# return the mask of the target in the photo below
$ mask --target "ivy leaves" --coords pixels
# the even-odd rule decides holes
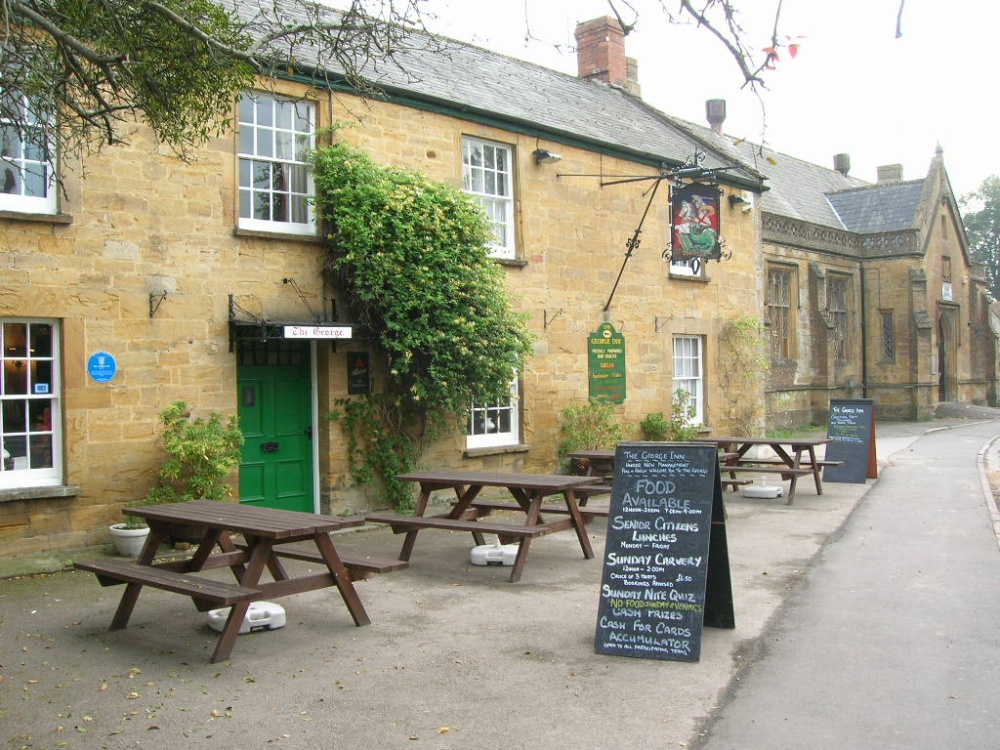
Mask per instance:
[[[379,166],[366,155],[340,142],[315,153],[314,168],[318,213],[328,230],[326,269],[336,274],[362,324],[374,335],[385,355],[386,387],[363,401],[340,400],[332,417],[342,420],[349,438],[349,460],[353,477],[364,485],[380,479],[386,500],[399,509],[410,503],[409,490],[394,478],[417,464],[424,441],[465,416],[474,398],[482,404],[507,400],[513,375],[532,348],[524,316],[515,312],[508,300],[503,269],[487,254],[492,231],[481,206],[471,197],[451,185],[431,181],[417,172]]]
[[[503,269],[487,255],[492,230],[479,203],[452,185],[432,181],[418,172],[376,165],[366,154],[338,142],[314,155],[318,210],[328,229],[328,268],[337,273],[363,324],[373,331],[386,355],[389,377],[398,398],[420,405],[427,414],[464,415],[474,397],[485,401],[506,398],[512,375],[532,348],[524,317],[513,310],[506,293]]]

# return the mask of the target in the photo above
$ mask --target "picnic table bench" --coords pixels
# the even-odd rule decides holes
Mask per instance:
[[[571,528],[575,531],[585,558],[592,559],[594,555],[585,526],[586,522],[576,498],[575,487],[591,483],[593,478],[565,475],[504,473],[444,469],[413,472],[397,476],[399,481],[413,481],[419,484],[420,492],[413,515],[384,512],[370,514],[365,518],[371,522],[388,524],[394,533],[406,533],[399,556],[400,560],[409,561],[419,531],[427,529],[435,529],[470,532],[477,545],[485,544],[484,534],[496,534],[502,541],[519,540],[519,548],[509,579],[511,583],[519,581],[528,556],[531,539]],[[505,488],[517,502],[510,509],[522,512],[525,520],[521,524],[479,520],[481,515],[489,515],[487,503],[480,510],[475,507],[479,495],[485,487]],[[452,490],[457,498],[449,512],[435,515],[427,515],[431,493],[442,490]],[[541,518],[543,499],[552,496],[562,496],[565,518],[546,520]]]
[[[125,588],[110,627],[113,631],[126,627],[144,587],[156,588],[189,597],[200,612],[219,607],[230,607],[229,613],[211,658],[213,663],[229,657],[251,602],[329,587],[337,588],[357,626],[368,625],[370,620],[353,586],[353,579],[331,540],[330,532],[363,523],[361,519],[349,520],[323,515],[263,508],[250,505],[202,500],[193,500],[180,503],[127,508],[124,514],[144,518],[151,529],[142,551],[135,561],[120,560],[76,561],[73,567],[95,573],[102,586],[124,584]],[[197,526],[206,529],[191,558],[156,562],[155,557],[160,546],[176,526]],[[295,543],[312,544],[318,558],[324,564],[325,572],[293,576],[287,572],[276,549]],[[237,583],[225,583],[203,575],[203,571],[227,567],[232,573]],[[270,573],[271,581],[261,580],[265,569]],[[242,537],[238,547],[234,535]]]
[[[819,459],[816,454],[816,449],[828,443],[827,438],[714,437],[697,438],[693,442],[713,443],[730,457],[721,461],[720,468],[722,475],[728,474],[728,479],[723,479],[723,484],[728,484],[735,489],[735,485],[731,480],[739,481],[739,475],[758,474],[777,474],[784,481],[790,481],[786,504],[790,505],[794,502],[798,477],[813,476],[817,494],[823,495],[821,472],[824,466],[840,464]],[[767,447],[775,455],[759,457],[746,455],[754,447]]]

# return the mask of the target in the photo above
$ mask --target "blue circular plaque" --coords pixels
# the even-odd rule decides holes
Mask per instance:
[[[87,367],[90,378],[96,382],[101,383],[109,382],[115,376],[117,369],[116,361],[112,355],[106,352],[101,351],[92,354],[88,360]]]

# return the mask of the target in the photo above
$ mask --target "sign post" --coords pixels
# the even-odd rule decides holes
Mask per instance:
[[[680,661],[699,661],[703,626],[735,628],[735,622],[717,449],[711,445],[636,442],[617,445],[595,644],[596,653]]]

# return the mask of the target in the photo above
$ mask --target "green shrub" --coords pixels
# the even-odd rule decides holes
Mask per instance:
[[[213,500],[225,500],[231,489],[224,480],[239,466],[244,438],[238,426],[237,416],[233,415],[225,422],[219,413],[211,413],[207,418],[201,417],[192,419],[190,410],[185,401],[178,401],[165,408],[160,417],[163,428],[162,443],[167,457],[157,476],[155,485],[149,492],[145,501],[151,504],[183,501],[201,498]]]
[[[700,427],[690,422],[695,412],[694,407],[689,404],[689,395],[686,391],[678,389],[674,395],[669,421],[662,412],[650,413],[639,423],[645,440],[656,442],[681,442],[690,440],[697,436]]]
[[[561,430],[563,438],[559,451],[561,459],[568,453],[581,450],[594,450],[598,449],[613,450],[618,442],[623,439],[622,427],[615,413],[615,405],[604,398],[590,399],[587,404],[568,407],[561,412]]]

